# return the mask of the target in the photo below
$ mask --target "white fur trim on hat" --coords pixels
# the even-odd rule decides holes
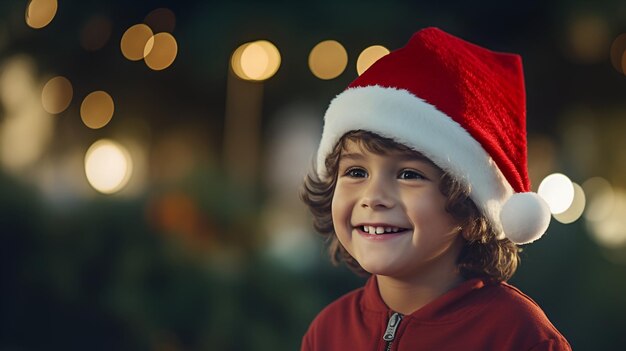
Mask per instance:
[[[492,224],[497,233],[504,233],[500,217],[501,208],[514,192],[493,160],[478,142],[458,123],[429,103],[405,90],[378,86],[367,86],[347,89],[336,97],[331,103],[325,115],[325,125],[317,155],[317,173],[320,178],[325,179],[329,177],[325,165],[325,159],[345,133],[355,130],[369,131],[391,139],[410,147],[423,154],[444,170],[460,181],[470,186],[472,200]]]
[[[545,232],[550,224],[551,214],[548,204],[537,194],[528,192],[529,193],[518,193],[514,194],[504,203],[500,213],[500,218],[504,232],[511,241],[517,244],[528,244],[540,238]]]

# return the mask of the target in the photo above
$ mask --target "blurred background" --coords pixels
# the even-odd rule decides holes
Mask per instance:
[[[549,203],[554,216],[547,236],[523,250],[521,267],[512,282],[535,299],[576,350],[613,350],[626,348],[626,83],[626,2],[614,0],[588,1],[330,1],[290,2],[286,1],[60,0],[3,0],[0,11],[0,350],[295,350],[311,320],[328,303],[365,282],[343,267],[331,267],[305,207],[298,201],[298,190],[320,137],[323,113],[329,101],[380,56],[403,45],[414,31],[431,25],[495,50],[520,53],[524,59],[528,104],[529,164],[533,186]]]

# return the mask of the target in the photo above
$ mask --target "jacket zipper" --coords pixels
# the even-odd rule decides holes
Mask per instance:
[[[386,330],[382,339],[386,341],[386,351],[390,351],[395,338],[395,334],[403,316],[402,314],[395,312],[390,316],[388,321]]]

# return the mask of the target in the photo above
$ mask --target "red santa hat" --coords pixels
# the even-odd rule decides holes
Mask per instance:
[[[550,212],[546,203],[535,193],[531,193],[527,167],[526,115],[524,79],[521,59],[519,55],[494,52],[468,42],[435,28],[426,28],[414,34],[407,45],[381,58],[332,101],[325,115],[324,129],[317,155],[317,170],[319,178],[328,179],[325,160],[343,134],[353,130],[366,130],[394,140],[424,154],[442,169],[470,187],[470,197],[500,235],[518,244],[530,243],[540,238],[547,229],[550,221]]]

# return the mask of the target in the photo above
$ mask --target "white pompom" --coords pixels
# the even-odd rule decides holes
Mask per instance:
[[[530,243],[540,238],[546,231],[550,223],[551,215],[548,205],[538,194],[529,192],[530,193],[517,193],[512,195],[503,205],[500,213],[500,219],[505,236],[513,242],[517,244],[525,244]]]

